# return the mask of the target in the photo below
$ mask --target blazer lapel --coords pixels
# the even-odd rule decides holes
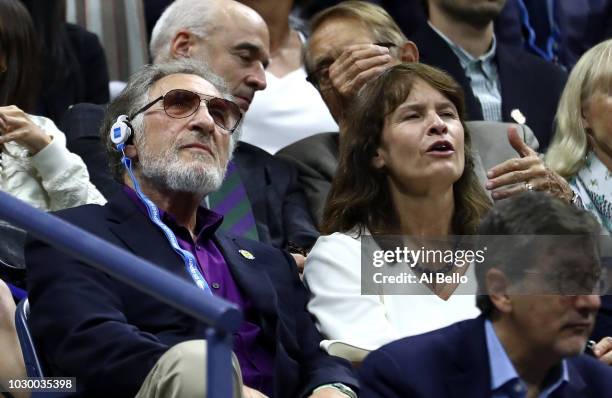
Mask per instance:
[[[245,295],[259,312],[267,315],[276,317],[277,299],[276,292],[272,283],[261,264],[261,259],[248,259],[238,252],[243,249],[237,242],[236,238],[217,233],[215,236],[215,240],[225,259],[235,281]]]
[[[465,336],[465,341],[460,347],[456,347],[455,356],[451,359],[457,371],[446,379],[447,390],[450,398],[486,398],[490,397],[490,368],[484,328],[484,318],[481,316],[474,321],[467,324],[467,330],[461,335]]]
[[[176,266],[182,268],[185,272],[179,273],[172,271],[185,279],[190,280],[189,276],[183,266],[183,263],[179,255],[175,253],[159,228],[152,223],[148,218],[122,191],[114,195],[110,202],[108,219],[112,223],[110,227],[111,231],[132,251],[139,254],[139,256],[167,270],[176,270]]]
[[[514,122],[510,115],[512,110],[521,108],[521,100],[528,91],[523,83],[525,78],[517,78],[517,71],[521,70],[520,66],[516,66],[516,57],[511,56],[507,51],[503,45],[498,45],[496,56],[496,62],[498,66],[498,70],[500,85],[500,92],[502,96],[502,119],[506,122]],[[519,110],[525,114],[527,110],[523,107],[524,108]]]
[[[572,398],[587,397],[585,390],[586,384],[579,371],[575,368],[570,359],[565,359],[568,367],[569,381],[567,385],[556,392],[552,396],[555,398]]]

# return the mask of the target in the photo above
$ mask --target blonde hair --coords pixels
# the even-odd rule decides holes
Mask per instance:
[[[546,155],[546,163],[554,171],[566,178],[572,177],[583,167],[588,148],[587,136],[588,132],[583,120],[583,110],[592,96],[598,91],[609,92],[612,88],[612,38],[593,47],[583,55],[574,67],[569,77],[561,97],[556,116],[555,134],[551,145]]]
[[[366,1],[348,0],[323,10],[313,16],[310,22],[311,35],[321,25],[328,20],[338,18],[350,18],[359,22],[365,26],[371,32],[375,42],[388,42],[400,47],[408,40],[402,32],[397,24],[384,8]],[[307,46],[304,55],[304,62],[307,73],[312,73],[314,67],[311,55]]]

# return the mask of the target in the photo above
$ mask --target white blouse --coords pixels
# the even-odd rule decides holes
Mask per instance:
[[[304,274],[304,280],[311,293],[308,309],[314,316],[319,330],[329,341],[323,341],[321,346],[329,351],[337,341],[364,350],[363,354],[347,352],[333,353],[353,361],[360,360],[368,352],[399,338],[423,333],[447,326],[458,321],[476,317],[480,313],[475,304],[476,284],[462,286],[446,301],[431,293],[425,286],[418,283],[406,286],[406,295],[361,295],[361,239],[344,233],[335,233],[320,237],[307,257]],[[465,274],[471,281],[475,281],[474,267],[470,266]]]

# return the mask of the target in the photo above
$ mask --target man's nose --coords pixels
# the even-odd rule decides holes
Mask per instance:
[[[601,305],[601,300],[599,295],[579,295],[575,297],[575,305],[577,309],[588,310],[586,311],[594,312],[598,311]]]
[[[190,128],[196,128],[200,130],[204,133],[210,134],[214,132],[216,127],[216,124],[207,107],[205,102],[203,101],[197,111],[189,121]]]
[[[250,87],[252,87],[255,91],[264,90],[267,85],[265,73],[265,69],[261,63],[257,63],[253,68],[248,75],[246,79],[246,84]]]

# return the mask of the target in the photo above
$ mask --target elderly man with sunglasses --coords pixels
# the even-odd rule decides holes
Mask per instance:
[[[348,363],[330,357],[318,348],[320,337],[306,309],[307,295],[299,279],[294,261],[289,254],[257,242],[218,231],[223,217],[199,205],[204,196],[220,187],[235,143],[239,138],[242,113],[217,77],[193,61],[183,60],[147,66],[133,75],[124,91],[108,107],[102,132],[113,175],[124,187],[103,206],[88,205],[60,212],[59,216],[195,284],[202,289],[202,297],[213,294],[235,303],[243,310],[245,320],[233,337],[235,397],[354,397],[357,384]],[[76,376],[79,396],[200,397],[205,396],[205,325],[150,296],[144,294],[39,241],[33,241],[28,244],[26,255],[30,279],[31,329],[48,376]]]

